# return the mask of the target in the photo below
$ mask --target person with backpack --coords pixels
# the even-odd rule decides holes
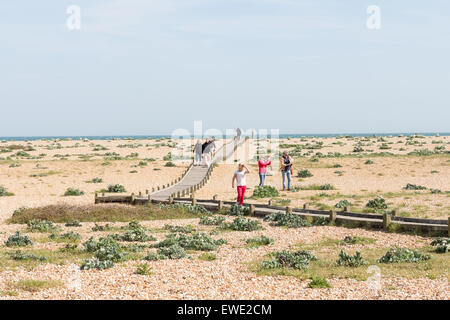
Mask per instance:
[[[291,178],[293,169],[292,168],[293,163],[287,151],[284,151],[280,160],[282,174],[283,184],[283,192],[286,188],[286,184],[285,183],[286,177],[288,182],[287,190],[289,190],[290,192],[291,186]]]

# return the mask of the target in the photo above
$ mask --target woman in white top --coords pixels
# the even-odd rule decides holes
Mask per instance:
[[[245,165],[241,163],[238,168],[238,169],[235,173],[232,180],[232,186],[234,189],[235,183],[235,179],[237,183],[237,202],[241,205],[243,204],[245,192],[246,190],[246,176],[249,172],[249,171]]]

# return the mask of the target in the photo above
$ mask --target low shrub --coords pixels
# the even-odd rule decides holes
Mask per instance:
[[[260,222],[255,220],[250,219],[246,219],[240,216],[234,219],[233,222],[229,223],[223,223],[221,226],[222,229],[227,229],[235,231],[253,231],[257,230],[262,229],[262,226]]]
[[[293,252],[285,250],[277,252],[275,252],[273,260],[266,260],[262,262],[261,267],[264,269],[288,268],[299,269],[305,269],[309,268],[310,261],[314,261],[318,259],[311,252],[302,250]]]
[[[19,250],[18,250],[14,252],[8,252],[8,254],[12,260],[29,260],[46,261],[46,258],[42,256],[40,257],[37,256],[33,254],[28,254],[23,252]]]
[[[311,281],[308,285],[308,288],[331,288],[331,286],[327,279],[319,276],[311,276]]]
[[[314,175],[307,169],[303,170],[301,170],[297,173],[297,177],[302,178],[306,178],[311,177]]]
[[[213,225],[218,226],[222,224],[225,220],[225,218],[220,216],[211,216],[213,217],[208,216],[204,216],[200,218],[200,220],[199,224],[202,225]]]
[[[192,233],[196,231],[195,229],[192,225],[180,226],[165,225],[164,228],[166,230],[173,233]]]
[[[135,274],[142,275],[150,275],[151,273],[151,269],[148,265],[147,263],[140,263],[142,264],[138,264],[136,269]]]
[[[101,260],[97,259],[93,258],[95,259],[88,259],[83,261],[85,262],[81,265],[80,269],[83,270],[88,270],[93,269],[102,270],[110,268],[114,266],[114,262],[110,260]]]
[[[337,265],[341,266],[354,267],[358,267],[367,264],[367,262],[363,260],[363,259],[359,251],[356,251],[356,254],[353,256],[350,255],[341,250],[338,260],[336,262]]]
[[[246,243],[250,246],[252,247],[256,247],[260,246],[269,245],[274,243],[274,240],[270,238],[263,235],[262,236],[253,238],[250,238],[246,239]]]
[[[176,166],[173,162],[169,161],[167,162],[166,162],[164,166],[167,167],[176,167]]]
[[[435,252],[438,253],[446,253],[450,251],[450,238],[435,238],[431,243],[432,246],[436,246],[436,248]]]
[[[218,250],[219,246],[226,243],[224,239],[215,240],[206,234],[202,232],[196,232],[189,235],[183,234],[172,233],[167,235],[166,239],[152,246],[159,248],[166,247],[170,247],[174,245],[178,245],[184,249],[189,250],[209,251]]]
[[[69,188],[65,191],[64,196],[79,196],[84,195],[84,192],[78,189]]]
[[[51,221],[36,219],[34,219],[27,222],[27,230],[31,232],[57,232],[61,229],[56,225],[54,225]]]
[[[19,247],[33,245],[33,243],[29,237],[27,235],[23,236],[22,235],[20,231],[18,231],[13,235],[12,235],[5,241],[5,245],[8,247]]]
[[[64,225],[67,227],[80,227],[83,225],[77,220],[75,220],[73,221],[68,222]]]
[[[256,186],[253,192],[252,198],[256,199],[261,198],[277,197],[279,194],[278,190],[274,187],[272,186],[267,185],[263,186]]]
[[[160,247],[157,251],[156,253],[152,253],[148,255],[143,259],[147,260],[159,260],[176,259],[180,259],[186,257],[186,254],[183,248],[179,244],[175,244],[167,247]]]
[[[109,185],[106,191],[106,192],[111,193],[122,193],[126,192],[126,190],[124,186],[119,184],[113,184]]]
[[[305,219],[298,215],[282,213],[280,212],[278,213],[273,213],[264,217],[264,221],[269,221],[271,226],[282,226],[290,228],[297,228],[311,226],[311,224]]]
[[[240,204],[233,204],[226,213],[227,215],[236,216],[248,215],[249,213],[250,212],[248,207],[239,205]]]
[[[378,260],[379,263],[393,263],[406,262],[415,263],[417,262],[431,259],[430,255],[423,254],[417,251],[404,248],[400,248],[394,247],[396,248],[391,248],[387,251],[385,255]]]
[[[80,240],[81,239],[81,235],[79,233],[75,233],[71,231],[72,232],[69,232],[62,234],[53,233],[49,235],[49,239],[53,241],[68,241],[75,242]]]
[[[342,209],[346,207],[349,207],[353,204],[347,200],[340,200],[339,202],[335,204],[335,208],[337,208]]]
[[[409,183],[405,186],[405,188],[403,189],[408,190],[425,190],[428,188],[420,185],[417,185]]]
[[[155,240],[157,239],[150,235],[150,236],[146,234],[147,230],[146,228],[141,225],[136,221],[131,221],[127,227],[128,230],[123,234],[117,234],[111,235],[114,239],[119,241],[136,242],[140,242],[157,241]]]
[[[5,196],[13,196],[14,194],[9,192],[2,186],[0,186],[0,197]]]
[[[94,232],[103,231],[101,232],[106,231],[111,231],[113,229],[109,224],[103,225],[99,225],[96,223],[95,222],[95,226],[90,229]]]
[[[371,208],[377,210],[387,209],[388,207],[384,198],[380,196],[378,196],[378,197],[368,201],[366,205],[366,207]]]

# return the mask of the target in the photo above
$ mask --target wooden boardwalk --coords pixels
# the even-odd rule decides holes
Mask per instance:
[[[200,185],[211,171],[213,166],[217,161],[226,159],[233,155],[235,150],[235,146],[237,147],[244,143],[246,139],[242,139],[237,142],[233,140],[225,144],[219,148],[213,158],[209,167],[205,166],[193,166],[192,164],[189,170],[179,182],[167,188],[160,190],[151,193],[151,198],[157,200],[167,200],[170,196],[175,195],[196,186]]]

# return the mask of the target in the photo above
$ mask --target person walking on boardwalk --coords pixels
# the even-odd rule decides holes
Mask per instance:
[[[242,132],[240,128],[237,128],[236,131],[236,140],[239,141],[241,136]]]
[[[235,185],[235,180],[237,183],[237,198],[236,202],[240,204],[241,205],[243,205],[244,197],[246,189],[246,175],[250,172],[247,168],[242,162],[241,164],[239,164],[238,170],[234,173],[232,181],[232,186],[234,189]]]
[[[271,165],[271,160],[270,162],[271,156],[267,157],[265,157],[261,156],[258,162],[259,170],[259,175],[260,181],[259,186],[262,187],[264,186],[265,178],[266,178],[267,168],[268,165]]]
[[[280,158],[282,174],[283,188],[283,192],[286,188],[285,181],[287,177],[288,182],[288,186],[287,187],[289,191],[291,189],[291,185],[292,165],[293,163],[291,158],[289,156],[287,151],[284,151],[281,158]]]
[[[206,146],[203,152],[204,153],[204,157],[205,163],[209,168],[210,165],[212,160],[212,156],[213,152],[215,149],[215,145],[214,141],[210,138],[208,141]]]
[[[200,140],[197,140],[197,142],[195,146],[194,147],[194,165],[197,166],[201,164],[202,158],[202,144]]]

